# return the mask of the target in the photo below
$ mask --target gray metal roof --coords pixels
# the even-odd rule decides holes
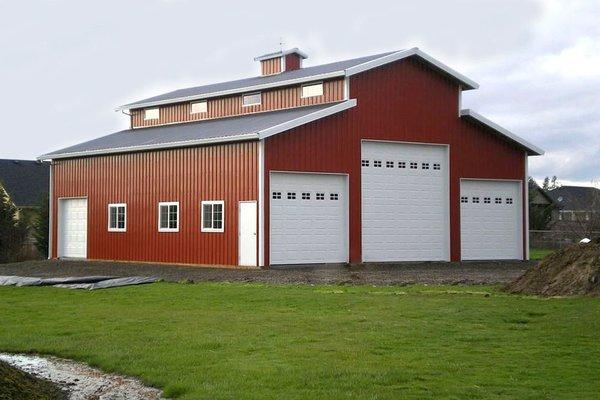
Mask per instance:
[[[40,156],[41,160],[86,156],[98,154],[118,153],[149,150],[201,145],[205,144],[247,140],[258,140],[293,128],[300,125],[343,111],[356,105],[355,99],[341,102],[324,104],[269,112],[257,113],[241,116],[144,128],[128,129]]]
[[[118,109],[131,109],[155,105],[163,104],[176,101],[189,101],[190,97],[211,95],[211,96],[232,91],[237,91],[241,89],[249,89],[259,85],[274,84],[305,78],[313,78],[317,79],[323,75],[339,72],[339,76],[344,76],[344,70],[394,53],[394,51],[380,54],[326,64],[310,67],[304,67],[298,70],[288,71],[279,74],[266,76],[261,76],[188,88],[177,90],[124,105]]]
[[[289,85],[295,85],[306,82],[351,76],[395,61],[414,56],[418,57],[445,74],[459,81],[463,90],[476,89],[479,85],[472,80],[456,71],[417,48],[384,53],[348,60],[299,69],[266,76],[258,76],[250,78],[177,90],[124,105],[116,109],[119,110],[152,107],[167,104],[197,100],[207,98],[261,90]]]

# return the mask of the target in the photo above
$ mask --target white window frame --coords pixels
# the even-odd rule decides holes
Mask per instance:
[[[262,104],[262,92],[254,92],[250,93],[247,93],[242,95],[242,106],[244,107],[257,106]],[[253,96],[254,95],[259,95],[259,99],[257,103],[245,104],[244,103],[244,99],[249,96]]]
[[[203,114],[208,112],[208,105],[207,100],[202,100],[198,101],[192,102],[190,104],[190,114]],[[194,111],[194,105],[203,105],[201,111]]]
[[[179,232],[180,224],[180,206],[179,202],[159,202],[158,205],[158,231],[161,232]],[[177,228],[161,228],[161,206],[171,206],[176,204],[177,208]]]
[[[216,233],[223,233],[225,226],[225,211],[224,200],[214,200],[210,201],[202,201],[200,210],[201,216],[201,232]],[[222,221],[221,228],[204,228],[204,205],[221,205],[222,213]]]
[[[309,98],[323,96],[324,94],[324,87],[323,82],[313,82],[311,83],[305,84],[301,86],[301,98]],[[304,94],[304,90],[306,87],[310,87],[313,86],[320,86],[321,90],[320,89],[320,94],[316,94],[306,95]]]
[[[156,120],[160,118],[160,108],[158,107],[153,107],[155,108],[150,108],[144,109],[144,120]],[[155,111],[157,116],[149,115]]]
[[[109,232],[126,232],[127,228],[127,204],[125,203],[110,203],[107,207],[108,216],[107,227]],[[110,220],[111,208],[117,208],[117,226],[116,228],[112,228],[110,224]],[[124,217],[124,227],[122,228],[118,228],[118,208],[122,206],[125,210]]]

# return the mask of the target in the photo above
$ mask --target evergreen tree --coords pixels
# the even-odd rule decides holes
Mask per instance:
[[[18,210],[0,183],[0,263],[12,262],[18,260],[22,252],[24,243],[27,235],[27,226],[18,220]]]
[[[39,214],[35,222],[34,227],[34,237],[36,241],[36,247],[41,255],[45,257],[48,253],[49,241],[49,197],[46,192],[42,197],[39,206]]]

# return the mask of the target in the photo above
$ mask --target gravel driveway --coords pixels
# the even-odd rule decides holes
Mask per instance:
[[[0,275],[15,275],[37,277],[55,277],[101,275],[120,276],[154,276],[169,281],[176,282],[187,280],[195,282],[206,281],[250,282],[282,284],[358,284],[389,285],[421,283],[432,284],[491,284],[504,283],[515,280],[536,262],[480,262],[458,263],[426,262],[420,263],[368,264],[352,266],[342,265],[331,265],[280,267],[264,270],[256,269],[222,268],[142,263],[130,263],[98,261],[86,261],[46,260],[7,264],[0,264]]]

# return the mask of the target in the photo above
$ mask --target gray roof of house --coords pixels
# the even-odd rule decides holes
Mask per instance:
[[[191,97],[216,94],[240,89],[244,89],[266,84],[273,84],[302,78],[317,77],[321,75],[336,72],[342,72],[347,69],[382,57],[395,52],[388,52],[379,54],[310,67],[304,67],[300,69],[291,71],[286,71],[275,75],[261,76],[194,87],[181,89],[144,99],[121,106],[119,109],[131,109],[143,107],[154,104],[157,102],[172,102],[177,100],[186,101]]]
[[[562,210],[571,210],[575,211],[580,210],[600,210],[600,189],[592,187],[574,186],[562,186],[555,189],[546,191],[547,193]]]
[[[11,198],[14,204],[18,207],[38,206],[44,193],[48,193],[49,185],[49,164],[36,161],[26,160],[20,160],[2,159],[0,162],[0,183],[4,188]]]
[[[86,142],[52,152],[39,157],[42,160],[85,156],[97,154],[118,153],[200,145],[206,144],[246,140],[257,140],[291,129],[295,127],[327,116],[355,106],[357,101],[351,100],[341,102],[251,114],[240,116],[142,128],[124,130]]]

